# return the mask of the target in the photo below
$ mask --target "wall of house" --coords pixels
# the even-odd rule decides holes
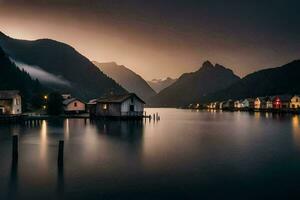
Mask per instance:
[[[98,103],[96,106],[96,114],[94,115],[99,116],[108,116],[117,117],[121,116],[121,111],[120,113],[121,108],[121,104],[115,103]]]
[[[22,112],[22,106],[21,97],[19,96],[17,96],[13,99],[12,112],[11,114],[21,114]]]
[[[76,100],[70,103],[66,106],[64,108],[65,111],[68,112],[75,111],[82,112],[86,110],[86,107],[84,103],[78,100]]]
[[[134,97],[132,98],[130,98],[125,101],[121,104],[121,113],[126,113],[130,111],[130,105],[134,105],[134,112],[143,112],[144,110],[144,105],[138,98]]]
[[[300,96],[295,96],[291,99],[290,108],[294,109],[298,108],[299,110],[300,106]]]
[[[263,105],[262,105],[260,100],[258,99],[256,99],[254,103],[254,108],[257,109],[262,109],[263,107]]]
[[[22,112],[22,106],[21,97],[19,96],[14,97],[16,98],[5,100],[0,100],[0,106],[2,111],[0,112],[5,111],[1,114],[14,115],[17,114],[21,114]]]

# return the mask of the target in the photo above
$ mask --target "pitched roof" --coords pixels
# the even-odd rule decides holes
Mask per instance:
[[[138,99],[143,103],[145,104],[145,102],[139,97],[135,94],[133,93],[128,93],[130,94],[120,95],[112,95],[104,97],[102,97],[98,99],[97,100],[98,103],[121,103],[128,99],[132,97],[136,97]]]
[[[277,97],[281,100],[279,101],[283,101],[286,102],[291,100],[292,96],[293,95],[277,95],[279,96],[275,96],[271,97],[272,101],[274,101]]]
[[[78,101],[82,102],[83,104],[84,102],[76,98],[69,98],[71,99],[67,99],[63,101],[63,105],[67,105],[77,100]]]
[[[18,94],[19,96],[19,91],[17,90],[2,90],[4,91],[0,91],[0,99],[11,99],[17,96]]]

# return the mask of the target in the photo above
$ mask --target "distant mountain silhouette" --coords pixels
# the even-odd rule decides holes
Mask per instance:
[[[137,74],[131,70],[122,65],[118,65],[114,62],[104,63],[94,62],[96,61],[92,62],[101,70],[107,75],[113,79],[128,91],[131,92],[135,93],[139,96],[146,101],[151,97],[153,97],[156,93],[141,76]]]
[[[240,99],[250,97],[268,96],[284,94],[300,94],[300,86],[299,82],[300,78],[300,60],[296,60],[280,67],[267,69],[258,71],[250,74],[245,77],[227,88],[210,95],[203,99],[197,99],[200,101],[205,102],[221,100],[232,99]]]
[[[48,39],[42,39],[33,41],[19,40],[11,38],[0,32],[0,46],[15,60],[31,66],[36,66],[50,74],[57,76],[57,78],[68,83],[68,85],[50,84],[48,86],[58,91],[71,93],[75,96],[82,99],[87,100],[101,96],[110,93],[124,93],[128,92],[113,80],[101,72],[95,65],[69,45],[56,41]]]
[[[198,71],[190,73],[183,74],[177,81],[170,86],[158,93],[155,97],[151,98],[150,105],[153,106],[162,106],[173,107],[184,106],[203,98],[207,95],[223,89],[240,80],[240,78],[233,73],[232,70],[226,68],[218,64],[214,66],[207,60]]]
[[[158,93],[164,89],[168,87],[174,83],[177,79],[173,79],[169,77],[165,78],[167,79],[154,79],[150,81],[147,81],[150,86]]]
[[[38,104],[39,98],[43,96],[48,90],[41,85],[38,80],[33,80],[27,72],[23,71],[22,71],[10,61],[9,56],[3,51],[1,47],[0,48],[0,66],[1,70],[0,77],[0,90],[19,90],[21,95],[24,98],[22,99],[23,105],[23,111],[25,107],[26,108],[33,106],[34,103]]]

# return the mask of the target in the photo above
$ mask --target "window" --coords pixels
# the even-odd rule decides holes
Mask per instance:
[[[134,100],[132,96],[131,98],[131,102],[132,104]]]
[[[74,107],[77,107],[77,102],[74,102]]]
[[[103,104],[103,110],[107,110],[108,109],[108,105],[107,104]]]

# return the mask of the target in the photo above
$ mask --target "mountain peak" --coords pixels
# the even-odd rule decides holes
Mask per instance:
[[[214,67],[212,63],[209,61],[205,61],[202,65],[201,69],[205,69],[203,70],[207,69],[210,69]]]

